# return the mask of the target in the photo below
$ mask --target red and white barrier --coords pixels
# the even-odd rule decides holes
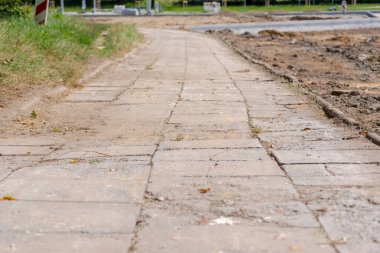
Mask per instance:
[[[44,25],[46,24],[48,12],[49,0],[36,0],[35,3],[35,22],[40,25]]]

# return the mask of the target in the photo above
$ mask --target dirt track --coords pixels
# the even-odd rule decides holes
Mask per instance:
[[[362,30],[354,30],[306,33],[289,33],[272,30],[260,32],[258,36],[247,33],[240,35],[235,35],[228,31],[222,31],[216,34],[223,40],[228,40],[254,58],[271,64],[278,72],[289,73],[297,77],[307,89],[320,95],[343,111],[362,122],[367,129],[380,132],[380,29],[364,29]]]

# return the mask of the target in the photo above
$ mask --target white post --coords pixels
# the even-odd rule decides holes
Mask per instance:
[[[96,0],[93,0],[93,13],[96,13]]]
[[[159,2],[156,0],[155,3],[155,10],[157,14],[159,11]]]
[[[64,0],[61,0],[60,3],[60,11],[63,15],[64,11]]]
[[[147,3],[146,7],[147,15],[151,15],[151,0],[147,0],[146,5]]]

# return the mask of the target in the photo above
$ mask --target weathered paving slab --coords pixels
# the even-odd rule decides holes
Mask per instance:
[[[357,138],[361,137],[357,133],[355,134],[348,131],[344,131],[343,129],[335,129],[329,128],[331,129],[319,129],[303,131],[292,131],[270,132],[264,132],[260,134],[260,139],[263,141],[277,143],[282,143],[303,144],[308,143],[314,141],[338,141],[348,139]]]
[[[313,176],[309,177],[303,176],[293,176],[292,181],[297,185],[318,186],[322,186],[326,185],[331,186],[359,186],[357,187],[366,186],[377,186],[380,179],[379,173],[374,175],[368,174],[366,175],[361,175],[359,179],[357,175],[347,175],[325,176]]]
[[[380,234],[377,232],[380,228],[380,210],[378,207],[378,210],[373,212],[368,212],[344,211],[331,211],[324,214],[319,217],[319,219],[327,232],[328,232],[332,239],[337,241],[342,240],[353,243],[357,241],[362,242],[367,242],[371,243],[379,241]]]
[[[3,170],[13,170],[24,167],[33,165],[34,164],[38,164],[43,158],[43,156],[1,156],[0,159],[0,169]]]
[[[263,158],[263,159],[253,163],[250,161],[194,161],[189,162],[177,161],[155,162],[152,171],[152,176],[171,176],[175,175],[203,177],[208,176],[212,177],[217,176],[248,177],[246,176],[284,176],[283,172],[279,170],[277,164],[273,160],[268,157]]]
[[[104,233],[123,234],[132,232],[136,221],[136,215],[138,211],[138,207],[129,204],[109,203],[95,203],[73,202],[46,202],[12,201],[10,202],[4,202],[0,204],[0,211],[2,215],[0,222],[0,233],[16,233],[28,231],[32,233],[64,233],[77,232],[95,234]]]
[[[217,114],[211,114],[183,115],[179,115],[177,114],[172,116],[169,122],[169,123],[174,124],[214,124],[233,123],[237,123],[241,122],[242,124],[246,124],[246,113],[242,113],[238,114],[231,115]]]
[[[253,225],[248,223],[245,219],[237,217],[226,217],[233,222],[232,225],[213,225],[213,220],[217,217],[191,217],[174,211],[171,213],[155,209],[149,209],[145,214],[148,218],[147,223],[142,229],[138,238],[139,242],[136,247],[136,252],[262,252],[290,252],[294,251],[321,252],[335,252],[322,232],[317,229],[310,228],[304,229],[300,228],[282,227],[267,225]],[[266,242],[271,242],[269,248]],[[194,241],[198,242],[195,248]],[[154,233],[159,230],[161,233]]]
[[[297,199],[297,193],[287,178],[282,176],[272,176],[250,177],[239,178],[237,177],[203,177],[199,178],[183,177],[172,175],[169,180],[167,176],[160,176],[162,175],[152,177],[148,189],[149,193],[159,198],[161,197],[168,200],[199,199],[232,200],[236,199],[250,201],[264,201],[269,198],[278,201],[292,200]],[[203,194],[198,191],[201,189],[209,189],[208,194]]]
[[[380,162],[380,150],[340,150],[339,152],[327,151],[324,150],[320,151],[309,151],[277,150],[272,152],[276,158],[277,158],[280,164],[298,164],[321,163],[376,163]]]
[[[379,187],[370,186],[368,187],[364,186],[360,187],[356,186],[330,186],[326,185],[324,186],[298,186],[296,187],[302,198],[307,204],[310,209],[316,212],[321,212],[322,214],[327,211],[346,211],[369,212],[373,211],[377,212],[379,207],[380,199]]]
[[[292,177],[295,176],[301,177],[326,176],[346,175],[353,176],[366,175],[370,176],[374,174],[380,174],[380,164],[309,164],[307,165],[287,165],[283,166],[288,175]]]
[[[50,146],[25,146],[5,145],[6,146],[1,145],[0,148],[0,155],[3,156],[36,156],[47,155],[51,153],[55,150],[56,146],[52,145]]]
[[[348,140],[340,140],[320,141],[298,142],[299,143],[280,142],[282,143],[276,142],[276,148],[283,150],[336,150],[334,151],[341,150],[354,150],[358,149],[365,150],[379,150],[380,147],[366,140],[362,136],[354,139]]]
[[[256,139],[247,139],[227,140],[224,139],[220,140],[211,140],[203,141],[205,140],[182,141],[165,141],[161,142],[159,148],[160,150],[181,149],[235,149],[262,148],[260,142]]]
[[[188,150],[161,150],[157,151],[153,159],[154,163],[156,161],[259,161],[263,159],[267,156],[266,152],[262,149],[252,148],[254,149],[204,149],[200,150],[196,149]]]
[[[67,103],[68,102],[108,102],[113,100],[117,97],[116,96],[121,92],[117,90],[99,91],[87,90],[89,91],[83,91],[75,93],[73,93],[66,98]]]
[[[263,132],[271,132],[294,131],[306,131],[318,129],[330,129],[331,125],[330,121],[324,120],[317,120],[314,118],[307,117],[309,118],[289,117],[285,123],[283,119],[274,118],[268,118],[256,117],[251,120],[251,124],[257,126],[261,128]]]
[[[155,146],[148,146],[141,145],[137,146],[117,145],[111,145],[104,147],[88,147],[84,146],[78,147],[66,147],[49,155],[46,159],[77,159],[95,157],[103,157],[124,156],[148,156],[154,154]]]
[[[359,242],[355,241],[357,242],[347,242],[343,244],[340,244],[336,245],[336,247],[339,251],[341,253],[360,252],[365,253],[373,253],[378,252],[379,248],[379,244],[378,243],[366,242]]]
[[[40,200],[49,201],[73,201],[96,202],[116,202],[133,203],[142,202],[142,198],[148,177],[150,166],[144,165],[132,165],[127,162],[115,163],[111,161],[105,162],[100,162],[95,160],[89,163],[61,164],[53,164],[44,166],[30,167],[24,168],[16,171],[9,176],[6,181],[0,183],[0,195],[14,195],[20,200],[31,200],[36,201]]]
[[[4,253],[20,252],[24,253],[45,252],[55,252],[59,253],[74,252],[92,252],[96,253],[111,252],[127,252],[129,245],[128,243],[131,239],[131,234],[95,234],[73,233],[34,233],[26,232],[24,233],[0,233],[0,251]]]

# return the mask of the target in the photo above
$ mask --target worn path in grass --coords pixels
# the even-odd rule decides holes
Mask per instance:
[[[83,89],[70,94],[59,103],[47,109],[65,122],[73,122],[78,126],[77,130],[63,134],[58,131],[44,135],[16,137],[2,137],[0,145],[0,196],[10,195],[18,200],[0,202],[0,252],[277,252],[380,252],[380,149],[351,130],[335,126],[314,104],[258,67],[249,64],[219,42],[204,35],[178,31],[146,30],[149,44],[88,83]]]

